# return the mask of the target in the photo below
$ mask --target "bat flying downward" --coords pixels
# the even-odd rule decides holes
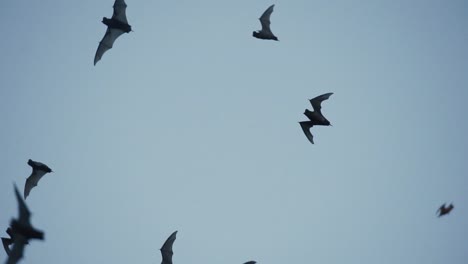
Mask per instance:
[[[303,121],[299,123],[304,133],[309,141],[314,144],[312,132],[311,134],[310,129],[313,125],[318,126],[331,126],[331,124],[323,115],[321,111],[321,103],[329,98],[333,93],[328,93],[321,95],[309,100],[314,110],[315,111],[311,111],[306,108],[304,114],[310,121]]]
[[[170,235],[163,245],[160,250],[162,255],[162,260],[161,264],[172,264],[172,262],[173,250],[172,250],[174,242],[175,242],[176,238],[177,230]]]
[[[102,21],[108,27],[106,32],[103,38],[100,42],[94,58],[94,66],[100,60],[105,52],[112,48],[114,43],[116,39],[124,33],[128,33],[132,31],[131,27],[128,23],[126,15],[126,8],[127,6],[124,0],[115,0],[113,7],[114,12],[111,19],[104,17]]]
[[[32,171],[31,175],[27,178],[24,189],[24,200],[28,197],[31,190],[33,188],[37,186],[39,181],[45,174],[53,172],[48,166],[40,162],[34,161],[30,159],[28,161],[28,165],[32,167]]]

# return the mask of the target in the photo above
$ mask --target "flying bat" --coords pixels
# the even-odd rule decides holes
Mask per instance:
[[[127,6],[124,0],[115,0],[113,7],[114,11],[111,19],[103,17],[102,23],[108,26],[107,30],[103,38],[100,42],[94,58],[94,66],[98,62],[106,51],[112,48],[114,43],[116,39],[124,33],[128,33],[132,31],[131,27],[128,23],[126,15],[126,8]]]
[[[313,125],[320,126],[331,126],[331,124],[323,115],[321,111],[321,105],[322,101],[326,100],[334,93],[327,93],[322,95],[321,95],[309,100],[314,110],[312,111],[305,109],[304,115],[308,117],[310,121],[304,121],[299,123],[304,133],[310,142],[314,144],[312,132],[311,134],[310,129]]]
[[[249,262],[245,262],[244,264],[256,264],[256,261],[247,261]]]
[[[32,171],[31,175],[27,178],[24,189],[24,197],[25,201],[30,192],[32,188],[33,188],[38,185],[39,180],[47,173],[51,173],[52,171],[48,166],[40,162],[34,161],[30,159],[28,161],[28,165],[32,166]]]
[[[436,215],[437,213],[439,218],[440,217],[444,215],[448,214],[452,211],[454,207],[453,204],[451,204],[447,207],[445,207],[446,204],[445,203],[437,210]]]
[[[171,234],[160,249],[162,257],[162,260],[161,264],[172,264],[172,260],[173,252],[172,248],[176,238],[177,231],[176,231]]]
[[[44,240],[44,235],[43,231],[37,230],[31,225],[30,220],[31,214],[19,192],[15,184],[14,186],[15,193],[18,203],[19,214],[18,219],[12,219],[10,223],[11,230],[11,234],[13,246],[8,255],[8,260],[7,258],[6,264],[16,264],[23,256],[24,249],[29,240],[32,239]]]
[[[273,4],[265,11],[259,19],[261,23],[262,27],[262,29],[258,31],[254,31],[253,33],[253,37],[261,39],[278,41],[278,39],[272,32],[270,26],[271,22],[270,21],[270,17],[272,13],[274,8],[274,4]]]

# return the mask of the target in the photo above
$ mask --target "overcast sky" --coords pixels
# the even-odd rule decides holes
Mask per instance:
[[[0,235],[18,213],[12,182],[22,187],[31,170],[26,161],[30,158],[47,164],[55,172],[44,177],[27,199],[34,226],[45,231],[45,242],[33,241],[27,246],[23,263],[73,264],[94,263],[160,263],[160,248],[172,231],[179,230],[174,246],[174,264],[239,264],[254,259],[260,264],[309,263],[338,264],[397,264],[433,263],[465,264],[468,257],[468,179],[468,152],[466,106],[468,95],[468,1],[397,0],[329,1],[292,0],[272,2],[259,0],[139,1],[126,0],[128,20],[134,32],[122,35],[97,65],[93,66],[94,53],[106,30],[101,17],[111,17],[113,0],[64,1],[60,0],[23,1],[3,1],[0,8],[0,85],[0,156],[3,172],[0,181]],[[308,99],[330,91],[335,93],[322,104],[322,111],[334,127],[313,127],[315,146],[309,143],[297,122],[307,120],[302,111],[310,106]],[[261,28],[258,18],[270,4],[275,4],[271,27],[279,42],[254,39],[251,32]],[[443,202],[454,202],[455,208],[450,215],[438,219],[434,213]],[[6,253],[0,250],[0,261],[6,260]]]

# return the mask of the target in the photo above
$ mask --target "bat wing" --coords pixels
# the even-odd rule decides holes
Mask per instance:
[[[24,189],[24,199],[26,199],[30,192],[32,188],[36,187],[37,186],[39,181],[47,172],[42,170],[33,170],[32,174],[27,178]]]
[[[6,264],[15,264],[19,262],[19,260],[23,258],[23,255],[25,246],[27,243],[28,242],[26,238],[21,235],[18,235],[15,239],[13,243],[13,246],[11,250],[8,258],[6,262]]]
[[[18,222],[21,224],[26,226],[30,226],[30,218],[31,214],[19,192],[17,187],[15,183],[14,185],[15,193],[18,203],[19,213]]]
[[[124,31],[114,28],[109,28],[109,26],[103,38],[99,44],[98,48],[95,55],[94,62],[94,66],[100,60],[103,55],[107,50],[111,49],[116,39],[124,33],[126,33]],[[115,1],[118,2],[120,1]]]
[[[263,13],[259,19],[261,23],[262,27],[262,31],[267,32],[273,34],[271,31],[270,27],[271,21],[270,23],[270,18],[274,8],[274,4],[273,4]]]
[[[10,245],[13,243],[12,240],[13,239],[5,238],[2,237],[1,240],[2,238],[2,243],[6,253],[7,253],[8,256],[10,256],[10,251],[11,253],[9,246]]]
[[[304,133],[309,141],[314,145],[313,136],[310,131],[310,129],[313,125],[314,124],[310,121],[305,121],[303,122],[299,122]]]
[[[176,238],[177,231],[174,231],[165,242],[161,248],[160,250],[162,255],[162,263],[160,264],[172,264],[172,260],[173,252],[172,248]]]
[[[328,93],[321,95],[309,100],[314,110],[320,113],[321,113],[321,105],[322,101],[326,100],[334,93]]]
[[[126,10],[127,6],[124,0],[116,0],[114,3],[113,8],[114,10],[112,18],[117,20],[126,24],[128,24],[128,22],[126,16]]]

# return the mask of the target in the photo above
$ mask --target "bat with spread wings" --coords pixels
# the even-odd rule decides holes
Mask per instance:
[[[261,23],[262,29],[258,31],[254,31],[253,33],[253,37],[266,40],[273,40],[278,41],[278,39],[272,32],[270,27],[271,21],[270,23],[270,18],[274,8],[274,4],[273,4],[265,11],[259,19]]]
[[[115,40],[124,33],[128,33],[132,31],[131,27],[128,23],[126,15],[126,8],[127,6],[124,0],[115,0],[113,7],[114,12],[111,19],[103,17],[102,23],[108,26],[107,30],[103,38],[100,42],[94,58],[94,66],[100,60],[105,52],[113,47]]]
[[[24,189],[24,199],[26,199],[30,192],[32,188],[36,187],[37,186],[39,181],[46,173],[50,173],[53,172],[48,166],[40,162],[34,161],[30,159],[28,161],[28,165],[32,167],[32,171],[31,175],[27,178]]]
[[[448,214],[452,211],[454,207],[453,204],[448,205],[450,206],[447,206],[447,208],[445,203],[437,210],[436,215],[437,213],[439,218],[440,217],[444,215]]]
[[[310,142],[314,144],[312,132],[311,134],[310,129],[313,125],[320,126],[331,126],[331,124],[323,115],[321,111],[321,105],[322,101],[326,100],[334,93],[328,93],[321,95],[309,100],[314,110],[315,111],[311,111],[306,109],[304,113],[309,119],[311,121],[304,121],[299,123],[304,133]]]
[[[8,257],[6,264],[16,264],[23,256],[25,245],[27,245],[29,240],[33,239],[44,240],[44,232],[39,230],[35,229],[30,222],[31,214],[19,192],[15,184],[14,184],[15,193],[18,204],[19,214],[18,219],[12,219],[10,223],[11,230],[11,234],[13,247],[9,252]]]
[[[162,257],[162,261],[161,264],[172,264],[172,262],[173,250],[172,250],[174,242],[175,242],[176,238],[177,231],[176,231],[171,234],[160,249]]]

